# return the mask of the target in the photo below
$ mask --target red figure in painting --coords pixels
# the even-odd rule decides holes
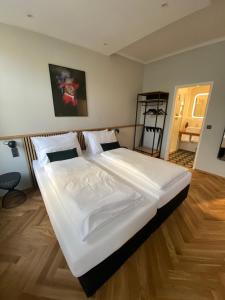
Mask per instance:
[[[59,86],[61,89],[62,87],[64,91],[62,99],[63,99],[64,104],[69,104],[73,106],[76,106],[78,101],[77,100],[76,95],[76,91],[79,87],[79,83],[78,83],[72,78],[66,78],[65,81],[60,83]]]

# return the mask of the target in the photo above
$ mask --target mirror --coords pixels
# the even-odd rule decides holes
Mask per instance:
[[[218,159],[225,161],[225,131],[224,129],[224,133],[223,135],[221,144],[218,155]]]
[[[195,118],[204,118],[205,114],[206,108],[208,97],[208,93],[200,93],[195,96],[193,106],[192,113],[192,117]]]

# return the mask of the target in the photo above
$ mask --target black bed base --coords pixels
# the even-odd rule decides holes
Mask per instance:
[[[189,188],[189,185],[178,194],[169,202],[166,205],[159,209],[156,215],[139,231],[129,240],[120,248],[107,258],[99,264],[80,277],[78,278],[88,298],[89,297],[94,294],[98,288],[104,284],[115,272],[135,251],[162,223],[185,199],[187,196]]]

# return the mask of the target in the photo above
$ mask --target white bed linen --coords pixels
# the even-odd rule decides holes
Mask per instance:
[[[79,142],[77,138],[77,133],[75,132],[68,132],[70,133],[56,135],[52,136],[42,137],[43,136],[33,137],[31,138],[33,145],[34,145],[38,160],[40,164],[40,165],[44,166],[45,164],[49,163],[49,159],[47,155],[47,153],[55,152],[59,151],[72,149],[76,148],[79,157],[83,154],[82,153]]]
[[[153,218],[157,210],[155,201],[149,197],[145,205],[135,210],[117,218],[117,220],[105,226],[103,230],[97,232],[84,244],[80,239],[78,228],[72,224],[66,213],[61,207],[60,200],[51,184],[45,171],[38,163],[38,161],[33,161],[33,166],[36,177],[49,217],[56,236],[69,267],[72,273],[76,278],[81,276],[97,265],[117,250],[128,240]]]
[[[141,154],[140,153],[123,148],[119,148],[113,150],[102,152],[101,154],[104,158],[109,160],[119,167],[125,169],[130,172],[135,176],[142,179],[142,181],[151,186],[155,189],[161,190],[172,184],[174,180],[176,180],[181,177],[187,172],[186,168],[173,164],[163,160]]]
[[[54,187],[56,192],[62,201],[60,203],[74,224],[80,228],[80,236],[82,241],[86,241],[95,231],[99,230],[108,223],[111,222],[121,214],[125,214],[128,210],[135,209],[145,203],[142,195],[129,186],[117,180],[107,172],[106,172],[101,168],[81,157],[53,162],[48,164],[44,167]],[[73,217],[78,214],[80,219]]]
[[[129,171],[125,168],[119,167],[111,161],[105,158],[101,155],[89,158],[97,164],[112,174],[115,174],[120,177],[127,182],[128,182],[144,193],[146,198],[149,195],[155,199],[157,204],[158,209],[166,204],[172,199],[182,190],[188,185],[190,184],[191,178],[191,173],[187,171],[180,177],[173,181],[173,184],[168,186],[164,189],[158,190],[160,189],[155,189],[151,186],[145,181],[143,181],[141,177],[138,177]]]
[[[116,142],[117,140],[114,130],[110,130],[110,132],[107,128],[106,130],[98,131],[83,131],[83,134],[85,138],[85,142],[87,147],[87,150],[90,154],[95,155],[96,155],[102,152],[103,150],[101,144],[103,143],[107,143]]]

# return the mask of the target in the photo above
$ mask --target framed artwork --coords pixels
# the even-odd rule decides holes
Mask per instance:
[[[72,69],[65,67],[49,64],[49,69],[51,82],[53,101],[54,106],[55,116],[88,116],[87,108],[86,83],[85,72],[80,70]]]

